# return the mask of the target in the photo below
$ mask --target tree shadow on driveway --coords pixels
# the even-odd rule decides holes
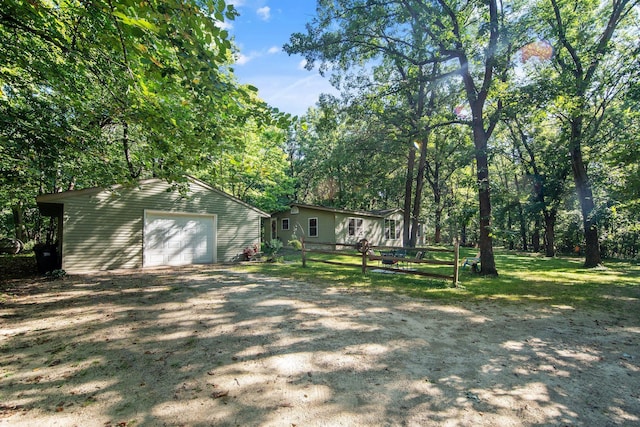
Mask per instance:
[[[39,283],[39,292],[11,298],[0,305],[0,421],[15,425],[187,425],[191,426],[300,425],[626,425],[640,422],[639,312],[609,313],[539,305],[507,305],[488,301],[447,305],[395,295],[370,294],[362,290],[324,287],[206,266],[154,271],[86,275]]]

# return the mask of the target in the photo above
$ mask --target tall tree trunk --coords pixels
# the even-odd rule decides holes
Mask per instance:
[[[439,244],[442,239],[442,213],[444,208],[441,204],[441,196],[439,192],[434,194],[435,214],[435,218],[434,220],[435,224],[434,243]]]
[[[416,247],[417,235],[419,225],[419,221],[422,198],[422,195],[424,187],[426,163],[427,151],[427,142],[429,137],[428,132],[424,139],[420,145],[420,157],[418,163],[418,169],[416,179],[416,189],[414,199],[412,215],[412,224],[409,243],[409,247]]]
[[[598,267],[602,262],[599,245],[598,230],[597,220],[594,216],[595,205],[590,181],[588,177],[582,154],[580,143],[582,136],[582,118],[580,115],[572,120],[571,127],[570,155],[576,190],[580,202],[583,221],[585,244],[585,261],[584,266],[588,268]]]
[[[460,233],[460,243],[462,246],[466,246],[467,244],[467,228],[466,224],[462,224],[461,230]]]
[[[136,169],[131,158],[130,148],[129,129],[128,122],[124,121],[122,125],[123,125],[123,134],[122,141],[125,158],[131,179],[137,179],[140,175],[142,168],[141,166]]]
[[[507,241],[509,250],[514,250],[515,248],[515,244],[511,231],[513,223],[512,219],[511,206],[509,206],[507,213],[507,227],[508,232],[506,236],[508,240]]]
[[[555,225],[557,216],[557,212],[554,208],[550,210],[544,210],[545,228],[545,256],[550,257],[554,257],[556,253],[555,250]]]
[[[533,252],[538,253],[540,250],[540,220],[539,215],[536,215],[536,218],[533,232],[531,236],[531,243]]]
[[[522,204],[519,197],[520,191],[520,187],[518,178],[516,173],[514,177],[516,192],[515,203],[517,207],[519,223],[520,227],[520,233],[522,245],[522,251],[527,251],[528,250],[526,221],[523,210]]]
[[[437,160],[431,169],[427,163],[428,170],[432,175],[431,179],[428,180],[431,186],[434,200],[435,212],[434,211],[435,217],[434,219],[435,223],[434,243],[440,243],[442,239],[442,214],[444,210],[444,206],[442,200],[442,190],[440,184],[441,180],[440,175],[440,164]]]
[[[14,223],[15,238],[23,242],[27,239],[25,239],[26,231],[24,221],[24,209],[22,201],[16,203],[16,204],[12,206],[12,212]]]
[[[549,0],[555,15],[555,28],[560,44],[570,55],[571,61],[557,62],[568,75],[576,80],[572,83],[576,90],[572,95],[576,103],[574,112],[570,120],[570,130],[569,151],[577,194],[580,202],[583,221],[585,244],[585,267],[590,268],[600,265],[602,261],[599,245],[599,234],[597,220],[594,215],[595,205],[591,186],[584,162],[581,147],[583,140],[584,118],[588,115],[587,100],[593,95],[589,93],[591,84],[597,77],[597,70],[602,64],[608,53],[611,40],[621,20],[627,16],[631,16],[632,9],[637,8],[637,1],[623,0],[610,1],[611,10],[606,25],[601,34],[594,42],[593,47],[586,49],[590,53],[583,58],[578,55],[576,48],[568,36],[567,21],[563,21],[563,16],[561,4],[558,0]],[[583,44],[587,40],[581,38],[574,42]],[[597,119],[591,122],[598,128]],[[606,105],[602,104],[602,115]],[[591,135],[596,135],[592,128]]]
[[[483,275],[498,275],[495,263],[493,248],[491,224],[491,209],[488,158],[487,149],[487,137],[482,125],[481,110],[480,115],[474,114],[473,129],[477,170],[476,174],[478,187],[479,209],[480,216],[479,221],[480,228],[479,233],[479,244],[481,264],[481,269],[480,273]]]
[[[475,149],[477,183],[478,187],[479,211],[480,216],[479,221],[480,228],[479,243],[481,267],[480,275],[498,276],[493,250],[491,223],[491,207],[488,156],[488,139],[497,124],[497,114],[492,120],[488,120],[488,125],[485,130],[484,108],[494,76],[494,72],[497,61],[496,55],[499,38],[499,17],[497,0],[486,0],[489,10],[489,42],[485,50],[486,54],[482,86],[478,88],[471,73],[468,58],[463,54],[458,56],[463,84],[471,110],[472,120],[471,124]],[[501,110],[501,104],[499,100],[496,107]]]
[[[404,207],[403,216],[403,246],[407,244],[410,240],[411,214],[412,210],[411,207],[412,203],[413,179],[415,163],[416,151],[415,147],[411,141],[409,147],[409,153],[407,161],[407,171],[405,181]]]
[[[528,251],[527,228],[526,219],[523,210],[522,204],[518,200],[517,204],[518,208],[518,213],[520,225],[520,233],[522,245],[522,251]]]

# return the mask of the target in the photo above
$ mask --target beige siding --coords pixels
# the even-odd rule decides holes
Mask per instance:
[[[381,234],[381,218],[353,215],[341,213],[336,213],[336,238],[337,242],[347,244],[354,244],[362,239],[366,239],[373,244],[378,244]],[[349,220],[352,218],[362,220],[362,231],[353,236],[349,236]]]
[[[401,212],[396,212],[387,216],[386,219],[392,219],[396,221],[396,239],[389,239],[385,238],[385,217],[351,212],[333,211],[310,207],[296,206],[298,213],[294,213],[290,210],[272,215],[272,221],[277,221],[276,235],[286,246],[294,234],[298,237],[304,235],[306,242],[310,244],[317,243],[325,243],[335,245],[345,244],[349,245],[357,243],[361,239],[366,238],[373,246],[402,246],[402,231],[403,217]],[[354,236],[349,236],[349,218],[363,219],[362,232]],[[319,237],[308,237],[308,218],[318,218],[319,224]],[[282,230],[282,221],[285,217],[289,219],[290,230]],[[265,235],[271,238],[271,231],[270,222],[266,223]]]
[[[311,245],[316,244],[336,244],[335,227],[335,215],[333,212],[317,210],[300,207],[298,213],[292,214],[290,210],[273,216],[272,219],[277,219],[277,237],[286,246],[291,239],[294,233],[298,239],[303,236],[306,243]],[[318,223],[318,237],[313,237],[309,236],[309,219],[317,217]],[[282,230],[282,218],[289,218],[290,226],[290,230]],[[269,229],[266,235],[270,237],[270,229]]]
[[[195,182],[191,183],[191,191],[185,199],[176,192],[167,192],[168,184],[161,181],[154,181],[133,189],[122,189],[115,193],[107,191],[80,194],[64,199],[64,209],[63,268],[70,272],[142,267],[143,259],[143,230],[145,209],[160,211],[199,214],[211,214],[217,216],[217,262],[230,261],[239,256],[244,248],[253,243],[260,244],[260,213],[222,194],[202,186]]]
[[[305,235],[305,241],[309,243],[323,243],[332,244],[336,243],[335,228],[335,213],[324,211],[316,211],[300,208],[300,213],[292,216],[297,224],[299,224],[303,227]],[[318,221],[318,234],[315,238],[309,235],[309,220],[315,217]]]

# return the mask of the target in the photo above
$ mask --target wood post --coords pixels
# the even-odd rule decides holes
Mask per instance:
[[[302,237],[300,238],[301,242],[301,246],[302,262],[302,266],[305,267],[306,267],[306,261],[305,244],[304,237]]]
[[[454,267],[453,282],[453,286],[457,288],[459,281],[459,242],[456,238],[454,245]]]
[[[366,250],[362,252],[362,274],[365,275],[366,275],[367,264],[368,254],[369,251],[367,247]]]

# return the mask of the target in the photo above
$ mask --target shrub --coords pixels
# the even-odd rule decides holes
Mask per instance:
[[[299,240],[295,239],[288,241],[288,244],[294,248],[296,250],[301,250],[302,248],[302,244]]]
[[[280,240],[274,239],[264,243],[264,251],[267,255],[269,261],[274,261],[277,259],[278,253],[283,247],[283,243]]]
[[[256,243],[255,243],[243,249],[243,254],[246,260],[249,260],[256,255],[259,251],[258,252],[258,247]]]

